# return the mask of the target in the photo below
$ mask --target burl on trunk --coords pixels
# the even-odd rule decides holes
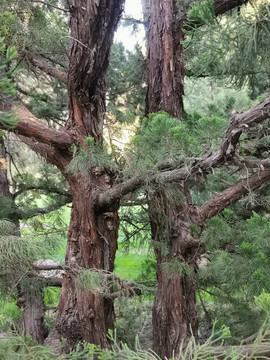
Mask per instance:
[[[112,272],[114,265],[114,260],[117,247],[118,229],[118,216],[117,214],[118,206],[117,202],[114,207],[99,209],[95,207],[95,202],[97,185],[104,187],[109,179],[106,174],[100,174],[100,169],[93,168],[91,180],[76,175],[70,176],[69,183],[73,201],[66,253],[65,264],[74,270],[78,269],[94,269]],[[113,327],[114,318],[113,303],[110,298],[104,298],[103,294],[82,290],[78,286],[76,273],[70,272],[64,276],[59,306],[59,314],[56,328],[59,333],[68,340],[64,347],[67,351],[72,348],[81,340],[100,345],[105,348],[109,345],[106,335],[109,328]]]

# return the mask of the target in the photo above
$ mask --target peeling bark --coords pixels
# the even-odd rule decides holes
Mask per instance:
[[[102,146],[102,136],[103,120],[105,109],[105,75],[108,65],[108,59],[114,33],[122,10],[123,0],[103,0],[92,2],[85,0],[72,1],[68,1],[71,17],[70,22],[71,30],[69,55],[70,59],[68,78],[69,102],[69,118],[65,128],[67,132],[74,131],[80,138],[93,137],[96,143]],[[72,207],[65,261],[66,265],[77,268],[113,271],[115,254],[117,246],[118,226],[118,201],[114,201],[111,205],[100,208],[96,208],[96,200],[98,196],[98,189],[109,189],[114,181],[104,169],[93,167],[89,171],[90,179],[86,179],[79,175],[65,174],[69,185],[72,198]],[[59,305],[59,312],[56,327],[59,334],[67,340],[63,351],[68,352],[82,340],[99,345],[103,347],[108,347],[107,330],[113,326],[114,314],[112,300],[104,299],[102,294],[79,290],[76,277],[74,273],[69,273],[64,276]],[[85,146],[82,140],[81,146]]]
[[[153,311],[153,350],[162,358],[170,358],[178,354],[182,343],[186,344],[192,335],[196,336],[198,328],[198,324],[196,312],[196,302],[195,293],[196,289],[195,272],[196,261],[200,254],[200,244],[194,240],[191,234],[190,225],[191,221],[188,206],[184,204],[181,204],[172,206],[163,191],[159,191],[149,204],[149,212],[153,242],[157,261],[157,289],[154,302]],[[183,270],[181,273],[181,264],[184,264]],[[185,270],[188,264],[188,271]],[[174,268],[176,263],[178,267]]]
[[[113,272],[114,260],[117,247],[118,229],[117,203],[114,208],[106,208],[97,210],[94,205],[95,193],[95,188],[92,183],[102,184],[101,176],[91,179],[91,186],[89,181],[73,175],[70,179],[70,190],[73,198],[71,218],[68,236],[68,242],[66,251],[65,264],[74,269],[98,269]],[[65,351],[69,351],[81,340],[100,345],[105,348],[109,346],[107,337],[106,336],[108,329],[113,327],[114,317],[113,305],[112,301],[108,299],[104,299],[103,294],[79,290],[77,282],[76,275],[70,272],[63,277],[61,296],[58,309],[59,313],[56,328],[60,335],[66,338]],[[84,188],[84,192],[77,191],[80,188]]]
[[[184,38],[183,31],[183,19],[176,0],[168,0],[164,1],[158,0],[150,0],[150,18],[148,36],[147,40],[148,46],[148,88],[146,102],[146,114],[162,110],[168,112],[172,117],[182,118],[183,102],[182,98],[183,94],[184,67],[181,41],[182,42]]]

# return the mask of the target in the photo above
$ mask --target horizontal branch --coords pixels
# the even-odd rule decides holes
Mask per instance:
[[[239,157],[235,157],[235,164],[237,165],[242,164],[247,168],[256,168],[261,170],[270,169],[270,160],[269,158],[265,159],[258,159],[252,160],[246,159]]]
[[[49,127],[44,124],[29,111],[23,104],[19,104],[17,107],[13,106],[12,108],[19,120],[14,132],[29,138],[33,138],[37,141],[50,145],[56,145],[60,147],[67,147],[71,146],[74,142],[74,138],[67,131],[61,130],[56,130]]]
[[[67,202],[71,202],[71,196],[69,192],[62,190],[56,187],[46,187],[43,185],[37,185],[33,184],[28,186],[24,185],[23,186],[23,187],[14,193],[13,196],[14,199],[25,192],[30,191],[34,191],[39,190],[48,193],[52,193],[67,197],[69,201]]]
[[[110,189],[100,194],[96,204],[101,207],[120,199],[127,194],[136,190],[145,185],[157,183],[161,184],[166,183],[185,181],[190,180],[198,176],[209,173],[214,168],[222,165],[227,162],[233,162],[241,134],[248,128],[252,127],[270,117],[270,98],[268,98],[252,108],[241,113],[236,112],[232,112],[227,128],[225,132],[219,149],[215,152],[210,154],[206,154],[199,158],[189,158],[187,162],[181,166],[172,164],[171,168],[175,166],[178,167],[172,170],[160,171],[150,170],[134,177],[120,184],[115,185]],[[158,165],[160,169],[169,167],[169,165],[166,161],[165,166]]]
[[[31,149],[35,152],[43,157],[46,161],[47,162],[58,167],[62,172],[65,171],[65,170],[71,159],[71,157],[65,156],[59,151],[58,151],[53,147],[51,146],[37,141],[33,138],[29,138],[19,134],[18,138]]]
[[[55,204],[54,204],[44,207],[40,207],[27,210],[21,214],[23,219],[28,219],[36,216],[49,214],[50,213],[59,209],[63,206],[70,202],[70,199],[64,198],[66,199],[60,199],[62,200]]]
[[[247,194],[251,191],[257,189],[266,183],[270,181],[270,170],[262,170],[244,180],[241,181],[231,186],[224,191],[216,195],[199,208],[199,224],[196,225],[202,225],[206,219],[209,219],[215,216],[222,211],[227,207]]]
[[[234,8],[239,7],[244,4],[248,3],[249,0],[215,0],[213,1],[214,5],[214,10],[216,15],[221,15]]]
[[[33,3],[40,3],[46,5],[46,6],[54,8],[63,12],[68,13],[69,11],[69,10],[62,8],[52,4],[45,1],[39,0],[32,0]]]
[[[36,55],[29,52],[22,53],[30,63],[48,75],[49,75],[58,80],[59,80],[67,85],[68,79],[67,73],[64,72],[53,66],[47,62],[43,60],[41,56]]]

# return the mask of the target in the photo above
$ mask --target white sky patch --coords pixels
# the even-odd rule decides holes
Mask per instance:
[[[119,25],[118,29],[115,35],[115,39],[114,41],[118,42],[122,42],[127,50],[132,51],[137,42],[138,44],[143,45],[145,34],[144,29],[142,25],[138,26],[137,30],[134,32],[132,26],[128,27],[124,27]],[[125,11],[124,16],[131,16],[136,19],[141,20],[143,19],[141,0],[126,0]]]

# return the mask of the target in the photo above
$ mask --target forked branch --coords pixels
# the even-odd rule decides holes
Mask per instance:
[[[220,148],[212,154],[206,154],[199,158],[189,158],[187,162],[181,166],[177,165],[177,168],[173,168],[173,163],[171,167],[172,170],[160,171],[150,170],[142,174],[136,176],[120,184],[115,185],[114,187],[100,194],[97,205],[104,206],[111,203],[116,200],[121,198],[129,193],[134,191],[145,185],[147,180],[147,184],[154,183],[168,183],[186,181],[210,172],[215,168],[227,163],[235,162],[235,158],[239,158],[236,154],[240,136],[246,129],[254,126],[270,117],[270,97],[248,110],[240,113],[234,111],[231,116],[228,125],[221,142]],[[166,169],[170,165],[166,163]]]

